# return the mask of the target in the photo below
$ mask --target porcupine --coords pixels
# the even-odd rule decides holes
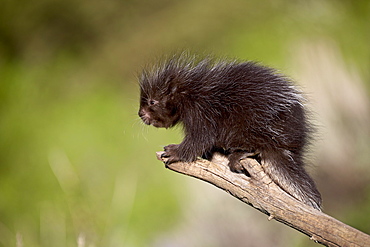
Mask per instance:
[[[179,161],[188,162],[194,161],[199,157],[209,158],[215,150],[221,151],[228,156],[230,169],[234,172],[246,172],[240,162],[241,158],[253,156],[260,162],[265,172],[287,193],[306,204],[320,210],[321,204],[321,196],[312,179],[304,169],[304,154],[312,129],[303,103],[305,98],[289,78],[279,73],[274,69],[250,61],[242,62],[235,60],[216,60],[209,57],[199,59],[195,56],[182,54],[171,57],[148,69],[144,69],[140,79],[140,106],[139,115],[145,124],[161,127],[169,128],[182,123],[185,135],[183,141],[179,144],[172,144],[165,147],[163,156],[168,158],[167,164]]]

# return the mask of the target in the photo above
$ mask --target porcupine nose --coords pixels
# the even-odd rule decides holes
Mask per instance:
[[[146,125],[150,125],[150,116],[147,111],[144,110],[144,109],[140,109],[142,110],[139,110],[138,114],[139,116]]]

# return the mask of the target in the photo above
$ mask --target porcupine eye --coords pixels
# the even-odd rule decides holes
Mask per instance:
[[[158,101],[150,99],[148,102],[148,105],[151,106],[158,104]]]

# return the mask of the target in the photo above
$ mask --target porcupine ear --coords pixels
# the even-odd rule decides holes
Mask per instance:
[[[167,99],[178,107],[181,108],[184,101],[185,103],[186,101],[183,100],[188,97],[188,90],[190,90],[186,87],[186,83],[184,86],[184,81],[180,81],[183,79],[180,77],[176,77],[171,80],[168,94]]]
[[[164,72],[166,79],[165,83],[167,87],[167,95],[172,97],[181,97],[187,90],[187,79],[191,70],[193,66],[193,61],[185,54],[175,54],[167,60],[166,64],[164,67]]]
[[[173,97],[176,96],[180,96],[180,95],[184,89],[184,83],[181,81],[184,80],[182,73],[184,72],[179,68],[177,68],[173,70],[171,74],[168,75],[166,85],[167,83],[168,90],[167,92],[169,96]]]

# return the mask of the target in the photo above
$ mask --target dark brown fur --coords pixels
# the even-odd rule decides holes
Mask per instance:
[[[247,156],[254,156],[259,160],[267,174],[283,189],[297,199],[320,210],[321,202],[321,197],[313,181],[304,169],[303,154],[310,132],[310,128],[303,105],[303,97],[288,78],[278,73],[273,69],[259,65],[253,62],[222,61],[216,62],[208,58],[198,61],[193,57],[181,55],[172,57],[156,67],[144,71],[140,80],[141,93],[139,115],[144,123],[159,127],[169,128],[179,123],[183,124],[185,135],[184,140],[178,145],[169,145],[165,147],[165,156],[169,158],[168,163],[180,161],[190,162],[195,160],[199,157],[210,157],[215,150],[221,150],[228,155],[230,169],[235,172],[244,172],[239,160]]]

